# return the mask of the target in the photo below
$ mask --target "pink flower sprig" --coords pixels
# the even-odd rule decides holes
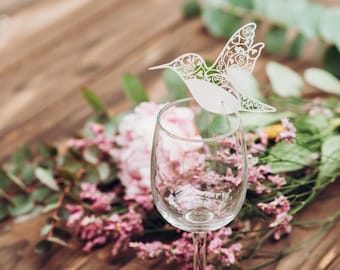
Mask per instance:
[[[281,195],[277,197],[271,202],[269,203],[258,203],[257,205],[259,209],[260,209],[267,214],[271,216],[274,216],[274,221],[269,224],[270,229],[271,228],[275,228],[274,239],[278,240],[280,239],[282,235],[290,233],[292,229],[290,222],[292,220],[292,216],[288,213],[291,208],[290,209],[290,204],[288,200],[285,196]]]
[[[161,257],[165,257],[167,263],[181,264],[183,269],[192,269],[192,259],[193,251],[192,234],[183,232],[180,238],[168,244],[157,241],[148,243],[136,242],[131,242],[130,247],[134,248],[137,252],[137,256],[143,259],[153,259]],[[215,269],[213,263],[227,267],[233,265],[238,262],[241,254],[241,250],[242,246],[241,243],[234,243],[230,244],[230,236],[232,235],[232,231],[229,227],[225,227],[216,232],[208,233],[208,247],[207,245],[208,256],[211,260],[210,264],[208,264],[208,269]]]
[[[95,145],[96,146],[102,151],[105,153],[110,153],[111,150],[115,148],[115,143],[113,139],[105,135],[105,133],[104,126],[100,124],[95,123],[91,123],[90,122],[89,127],[93,135],[93,138],[72,139],[68,141],[67,146],[70,148],[74,148],[78,150],[81,150],[87,147]]]
[[[126,250],[129,246],[131,239],[136,236],[143,234],[144,229],[142,223],[142,215],[135,210],[134,207],[129,207],[128,211],[122,214],[102,215],[97,215],[93,214],[89,215],[85,215],[81,206],[75,205],[67,205],[67,208],[71,213],[67,222],[67,226],[75,229],[80,238],[84,243],[83,250],[87,252],[91,251],[95,247],[105,244],[111,241],[113,242],[112,255],[114,256],[121,250]]]
[[[296,129],[294,125],[290,122],[288,118],[282,118],[281,121],[282,127],[283,125],[283,130],[279,133],[275,141],[277,142],[282,141],[287,142],[293,142],[296,136]]]

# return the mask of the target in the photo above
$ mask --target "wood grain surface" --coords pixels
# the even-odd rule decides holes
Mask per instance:
[[[1,149],[0,160],[6,159],[15,148],[24,143],[32,145],[38,142],[56,143],[72,135],[80,129],[84,121],[92,112],[82,97],[80,90],[85,86],[91,89],[104,100],[114,113],[130,107],[122,93],[120,77],[127,71],[139,76],[145,84],[153,101],[159,99],[165,88],[160,72],[147,72],[147,67],[170,60],[183,53],[190,51],[199,53],[206,58],[214,59],[223,46],[224,41],[215,39],[206,33],[200,19],[183,20],[181,6],[185,0],[16,0],[0,2],[0,140]],[[71,269],[122,269],[126,270],[163,269],[178,269],[174,266],[166,266],[160,261],[143,261],[138,259],[131,253],[122,254],[116,258],[111,258],[109,248],[99,250],[89,255],[82,253],[76,243],[68,250],[56,248],[46,256],[38,256],[33,253],[34,244],[39,238],[39,229],[44,222],[45,216],[39,216],[27,221],[17,224],[9,222],[0,227],[0,270]],[[340,262],[339,249],[340,232],[338,223],[313,242],[307,244],[305,248],[286,257],[265,269],[290,270],[339,269]],[[296,218],[309,220],[326,218],[336,212],[340,206],[339,184],[334,184],[321,194],[318,199]],[[267,244],[269,249],[276,250],[295,245],[302,240],[313,234],[316,230],[295,229],[291,236],[279,242],[271,242]],[[264,80],[264,64],[273,58],[265,55],[258,62],[255,72],[257,78]],[[290,65],[300,72],[311,63],[298,61],[288,61],[281,56],[275,58]],[[338,5],[336,0],[323,2],[328,5]],[[259,262],[253,262],[245,265],[245,269]]]

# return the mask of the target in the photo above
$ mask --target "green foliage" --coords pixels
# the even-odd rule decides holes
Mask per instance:
[[[338,79],[331,74],[326,71],[322,69],[316,68],[310,68],[306,70],[305,69],[304,76],[306,81],[311,85],[319,89],[328,93],[340,95],[340,83]]]
[[[163,78],[166,84],[170,94],[170,100],[175,100],[187,97],[187,89],[185,84],[181,78],[173,71],[169,69],[163,71]]]
[[[141,102],[148,101],[148,99],[145,88],[144,87],[139,79],[131,74],[127,73],[123,75],[122,79],[123,89],[126,96],[133,104],[137,104]]]
[[[265,39],[266,49],[267,51],[274,54],[281,52],[284,46],[285,42],[286,29],[282,27],[274,26],[267,32],[267,34]]]
[[[266,72],[268,76],[271,83],[273,89],[276,94],[282,97],[287,97],[291,96],[300,97],[303,86],[303,82],[299,74],[287,67],[282,65],[275,62],[269,62],[266,67]]]
[[[57,191],[61,190],[60,189],[54,177],[53,176],[53,172],[50,170],[45,169],[41,167],[39,167],[35,169],[35,175],[40,182],[52,190]]]
[[[323,143],[321,151],[321,161],[320,172],[318,178],[318,183],[321,184],[325,183],[327,178],[335,178],[340,175],[340,135],[335,135],[327,138]]]
[[[184,16],[187,18],[193,18],[199,16],[201,11],[200,6],[196,0],[187,0],[184,5],[183,10]]]
[[[268,157],[268,163],[272,168],[273,173],[280,173],[287,172],[296,171],[310,165],[312,152],[304,147],[298,144],[294,143],[286,143],[282,142],[275,145],[271,149]]]
[[[291,58],[297,58],[301,56],[306,45],[316,40],[321,41],[323,45],[327,47],[326,52],[322,57],[322,61],[327,69],[336,76],[340,76],[340,34],[338,26],[340,23],[340,8],[327,9],[319,4],[310,2],[303,0],[247,0],[241,1],[237,0],[219,1],[213,2],[207,1],[201,1],[202,16],[203,21],[209,32],[216,37],[221,37],[230,38],[234,31],[239,28],[241,19],[245,19],[253,21],[270,23],[270,27],[265,36],[266,50],[271,53],[276,54],[284,52]],[[286,34],[291,27],[298,33],[294,39],[287,38]],[[289,49],[283,49],[285,45]]]
[[[107,113],[107,110],[104,104],[103,103],[91,90],[85,88],[82,90],[83,94],[83,95],[87,101],[95,111],[96,112],[99,114]]]
[[[265,113],[254,113],[242,112],[241,114],[242,124],[243,128],[247,130],[256,129],[261,127],[265,127],[269,125],[277,122],[281,119],[285,117],[290,118],[295,116],[296,115],[292,112],[285,112]]]
[[[23,194],[22,194],[14,196],[11,200],[11,204],[9,206],[9,213],[13,216],[17,216],[25,214],[29,212],[34,208],[34,204],[32,199],[29,195]]]
[[[240,19],[239,17],[232,14],[228,14],[223,11],[223,10],[216,8],[205,8],[207,9],[203,9],[202,16],[204,23],[205,23],[208,30],[211,34],[217,37],[221,37],[226,38],[230,37],[240,26]]]

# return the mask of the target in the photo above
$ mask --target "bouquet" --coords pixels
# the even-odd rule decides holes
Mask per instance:
[[[148,259],[163,258],[166,263],[180,265],[182,269],[191,269],[193,249],[190,233],[182,232],[166,224],[154,208],[150,188],[150,161],[153,131],[157,114],[164,104],[147,101],[147,95],[138,79],[129,74],[123,77],[126,95],[138,105],[132,110],[112,117],[97,97],[90,90],[84,90],[84,96],[96,111],[96,115],[88,120],[81,135],[68,140],[65,147],[57,148],[39,144],[38,155],[34,155],[28,147],[23,146],[12,157],[12,161],[3,165],[1,172],[0,201],[0,220],[12,217],[22,220],[41,212],[48,213],[46,224],[41,230],[42,239],[36,246],[37,253],[46,252],[54,245],[68,246],[72,238],[78,238],[84,252],[88,252],[106,245],[110,245],[112,255],[133,249],[139,258]],[[265,257],[265,262],[255,269],[273,262],[294,251],[296,247],[283,250],[276,254],[266,252],[261,248],[264,242],[271,238],[277,241],[288,236],[295,226],[306,225],[301,221],[295,220],[294,216],[317,197],[318,193],[338,178],[340,173],[340,101],[334,97],[305,100],[297,95],[283,98],[274,77],[269,74],[272,87],[276,94],[269,97],[271,103],[275,103],[281,112],[270,114],[243,114],[242,119],[245,130],[248,149],[249,179],[247,199],[237,219],[228,226],[208,234],[208,269],[223,269],[227,267],[242,268],[242,261],[259,256]],[[171,121],[177,129],[199,128],[199,119],[193,119],[191,115],[174,110]],[[183,97],[186,91],[180,80],[170,71],[166,71],[164,77],[170,88],[168,99]],[[340,211],[318,224],[323,228],[331,225],[338,219]],[[259,96],[258,86],[254,84],[250,89],[253,95]],[[278,64],[271,63],[272,68],[287,69]],[[314,69],[321,77],[324,71]],[[178,148],[178,153],[191,150]]]

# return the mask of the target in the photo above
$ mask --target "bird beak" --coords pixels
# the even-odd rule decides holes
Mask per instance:
[[[149,68],[149,70],[153,70],[162,69],[170,68],[171,67],[167,64],[161,64],[163,65],[154,66]]]

